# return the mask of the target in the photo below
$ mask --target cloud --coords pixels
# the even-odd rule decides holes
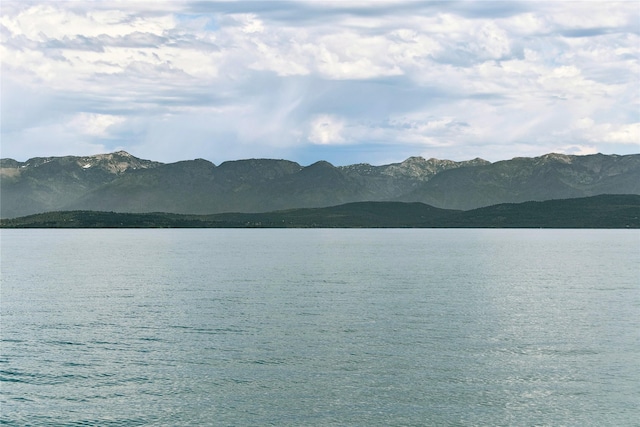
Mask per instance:
[[[640,70],[638,11],[634,2],[467,2],[361,1],[329,2],[144,1],[118,2],[97,0],[90,2],[53,1],[4,2],[0,22],[2,69],[2,153],[20,158],[76,150],[81,154],[118,147],[164,161],[201,156],[218,162],[239,157],[276,157],[321,155],[337,165],[361,155],[360,162],[400,161],[406,154],[459,159],[480,156],[491,160],[563,150],[567,152],[638,152],[640,118],[638,89]]]
[[[311,120],[308,140],[315,144],[327,145],[340,144],[346,142],[343,136],[344,122],[340,118],[326,114],[316,116]]]
[[[640,123],[636,123],[619,125],[608,123],[596,123],[592,118],[587,117],[577,120],[573,125],[571,131],[578,134],[573,138],[585,140],[591,142],[599,142],[625,144],[640,144]]]
[[[73,134],[85,135],[99,137],[105,137],[109,135],[109,128],[123,122],[124,118],[122,117],[104,114],[86,113],[79,113],[74,116],[71,119],[68,123],[70,130]]]

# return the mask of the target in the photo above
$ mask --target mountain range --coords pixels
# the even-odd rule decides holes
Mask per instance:
[[[259,213],[287,209],[327,207],[356,202],[419,202],[443,209],[468,210],[499,204],[587,197],[603,194],[640,194],[640,154],[626,155],[608,155],[598,154],[582,156],[551,154],[530,158],[521,157],[492,163],[478,158],[462,162],[412,157],[400,163],[378,166],[366,164],[335,166],[322,160],[305,167],[289,160],[251,159],[225,162],[217,166],[203,159],[166,163],[140,159],[122,151],[91,156],[43,157],[20,162],[12,159],[0,159],[0,218],[10,218],[52,211],[73,210],[127,212],[133,213],[160,212],[180,214],[211,214],[229,212]]]

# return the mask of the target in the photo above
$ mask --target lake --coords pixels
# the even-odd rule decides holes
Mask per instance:
[[[631,230],[250,229],[91,230],[1,230],[0,424],[42,426],[126,426],[149,425],[282,426],[574,425],[579,426],[638,425],[640,386],[640,232]]]

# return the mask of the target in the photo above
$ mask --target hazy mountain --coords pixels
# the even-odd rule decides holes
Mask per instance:
[[[153,161],[139,159],[123,151],[114,153],[80,157],[70,156],[60,157],[32,158],[23,163],[10,159],[0,159],[0,217],[12,217],[32,213],[56,210],[76,200],[86,194],[130,171],[151,169],[161,164]]]
[[[604,155],[600,154],[580,156],[549,154],[540,157],[530,158],[520,158],[472,167],[447,170],[437,174],[430,180],[411,192],[400,196],[395,200],[423,202],[435,206],[456,209],[470,209],[504,203],[585,197],[601,194],[640,194],[640,155]]]
[[[490,162],[478,158],[469,161],[457,162],[432,158],[427,160],[421,157],[411,157],[403,162],[379,166],[374,166],[364,163],[339,167],[339,169],[349,176],[360,181],[367,191],[376,195],[372,200],[389,200],[408,193],[414,190],[440,172],[450,169],[490,164]]]
[[[412,157],[400,163],[378,166],[364,164],[336,167],[322,160],[306,167],[287,160],[255,159],[225,162],[218,166],[201,159],[166,164],[140,159],[123,152],[96,156],[35,158],[22,163],[8,158],[0,160],[0,215],[5,218],[58,210],[86,210],[128,212],[160,212],[202,214],[225,212],[264,212],[284,209],[323,207],[362,201],[390,201],[421,202],[441,208],[468,209],[502,203],[580,197],[611,193],[640,194],[640,155],[617,156],[613,155],[570,156],[554,154],[533,158],[519,158],[493,163],[479,159],[463,162]]]
[[[360,199],[361,185],[327,162],[319,162],[303,168],[296,163],[283,160],[254,159],[222,163],[219,168],[204,160],[187,161],[163,165],[152,170],[124,175],[65,206],[65,209],[111,210],[122,212],[162,212],[199,214],[234,211],[256,212],[297,207],[312,207],[333,205]]]

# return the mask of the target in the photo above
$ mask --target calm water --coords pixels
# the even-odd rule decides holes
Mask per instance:
[[[118,426],[153,425],[287,426],[557,425],[638,425],[640,408],[640,232],[621,230],[3,230],[1,234],[1,288],[0,421],[7,425],[95,425]]]

